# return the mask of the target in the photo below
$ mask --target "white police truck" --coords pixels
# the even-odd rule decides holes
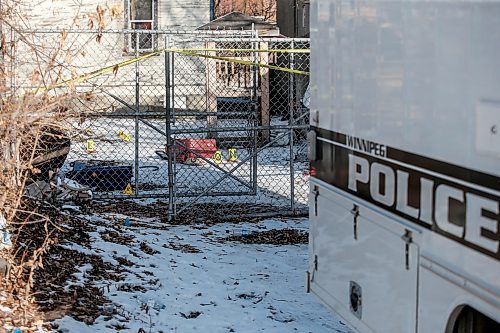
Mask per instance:
[[[500,0],[389,0],[311,0],[311,130],[309,137],[311,166],[309,267],[307,274],[307,288],[358,332],[387,333],[473,333],[500,332],[500,71]]]

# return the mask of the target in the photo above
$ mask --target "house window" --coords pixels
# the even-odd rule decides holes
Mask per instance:
[[[125,0],[127,5],[127,28],[134,30],[156,30],[157,14],[157,0]],[[156,42],[154,34],[142,32],[137,33],[130,33],[128,40],[128,47],[130,52],[134,52],[137,48],[140,51],[152,51],[155,47]]]

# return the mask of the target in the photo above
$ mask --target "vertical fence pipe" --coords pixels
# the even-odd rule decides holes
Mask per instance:
[[[135,181],[134,186],[135,190],[134,193],[136,197],[139,193],[139,119],[140,97],[140,74],[139,61],[136,61],[135,64],[135,150],[134,173]],[[137,31],[135,34],[135,57],[139,57],[139,34]]]
[[[172,133],[172,126],[175,126],[176,122],[175,105],[175,96],[176,92],[175,87],[175,52],[169,52],[169,64],[170,86],[171,86],[169,91],[171,96],[170,109],[170,129]],[[176,216],[177,214],[177,201],[176,203],[177,195],[177,182],[176,178],[177,168],[176,157],[176,153],[175,148],[172,154],[172,172],[173,206],[173,215]],[[173,47],[173,42],[169,39],[169,47]],[[176,142],[172,142],[172,146],[173,144]]]
[[[253,155],[251,171],[252,171],[252,192],[254,195],[257,194],[258,182],[258,158],[257,154],[258,140],[258,129],[253,131],[253,136],[252,155]],[[253,85],[252,94],[253,96],[252,101],[254,106],[253,111],[253,117],[254,119],[253,124],[256,128],[259,124],[259,100],[257,92],[257,87],[259,83],[258,78],[259,69],[257,66],[253,66]],[[258,34],[252,22],[252,32],[253,38],[258,38]],[[258,42],[252,42],[252,48],[257,50],[258,46]],[[254,59],[253,60],[256,64],[258,60],[257,56],[257,52],[253,52]]]
[[[170,56],[171,52],[165,50],[164,55],[165,59],[165,66],[164,70],[165,74],[165,101],[166,129],[166,149],[168,161],[168,185],[169,195],[168,218],[169,222],[175,215],[174,202],[174,186],[173,169],[172,150],[173,152],[171,133],[171,106],[170,75]],[[165,48],[168,48],[168,39],[165,35]]]
[[[294,131],[293,127],[294,123],[294,108],[299,106],[294,103],[295,101],[294,94],[298,93],[297,92],[294,85],[294,74],[289,72],[289,104],[290,118],[289,116],[290,134],[289,144],[290,150],[290,207],[293,213],[295,212],[295,186],[294,153]],[[290,69],[295,69],[295,57],[294,53],[290,53]],[[291,43],[290,48],[294,50],[294,42],[292,39]]]
[[[175,125],[176,121],[176,117],[175,110],[176,112],[175,103],[175,54],[174,52],[170,52],[170,70],[171,98],[171,112],[172,122],[171,124]],[[171,43],[170,47],[174,44],[172,43]]]

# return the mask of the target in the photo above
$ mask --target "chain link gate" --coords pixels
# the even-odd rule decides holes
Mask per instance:
[[[97,199],[152,198],[169,201],[169,214],[171,218],[197,210],[192,206],[228,215],[262,213],[271,214],[303,211],[307,208],[308,175],[309,167],[306,157],[305,133],[308,127],[308,76],[303,73],[309,71],[309,54],[293,50],[308,50],[309,39],[257,38],[255,32],[177,32],[129,30],[125,31],[101,31],[96,39],[87,31],[67,32],[66,41],[76,48],[73,66],[65,66],[62,58],[59,67],[61,77],[85,77],[73,85],[59,85],[51,93],[63,94],[74,88],[79,96],[68,101],[66,107],[75,111],[67,126],[72,136],[72,147],[62,171],[68,177],[93,188]],[[18,39],[16,62],[19,88],[30,91],[37,88],[30,86],[27,77],[33,70],[28,59],[24,57],[23,41]],[[57,43],[61,31],[32,32],[32,39],[41,45]],[[53,56],[47,53],[47,62]],[[98,75],[87,75],[101,71]]]
[[[229,49],[252,50],[256,43],[246,39],[232,38],[228,40],[218,39],[207,39],[203,41],[204,54],[172,54],[174,67],[173,76],[176,80],[173,91],[174,101],[171,117],[174,156],[175,160],[175,202],[182,205],[179,211],[173,210],[172,214],[178,214],[192,205],[201,201],[213,201],[209,198],[232,197],[242,197],[255,196],[257,189],[256,181],[257,177],[256,166],[257,133],[254,129],[257,125],[257,101],[258,79],[256,66],[246,66],[233,62],[216,59],[221,56],[228,57],[224,52],[214,51],[220,49]],[[231,52],[235,61],[249,61],[257,63],[254,52]],[[177,40],[175,48],[189,49],[191,41]],[[183,96],[190,97],[189,107],[181,108],[178,104],[183,102]],[[192,85],[192,81],[203,82],[201,91]],[[192,158],[187,160],[181,156],[183,152]],[[194,149],[187,144],[194,144]],[[175,152],[181,152],[179,157]],[[196,75],[200,76],[193,80]]]
[[[204,203],[206,208],[215,202],[227,209],[214,209],[220,214],[230,214],[258,206],[257,211],[276,212],[294,211],[305,208],[306,200],[308,169],[306,154],[305,132],[308,127],[308,111],[304,105],[309,103],[304,98],[308,82],[308,75],[293,73],[294,68],[299,72],[308,72],[309,53],[293,53],[294,49],[309,49],[309,40],[301,40],[258,38],[219,38],[204,40],[204,54],[173,54],[173,78],[179,77],[183,80],[201,82],[200,77],[193,81],[191,68],[205,68],[204,94],[196,99],[193,86],[183,81],[175,83],[172,90],[173,101],[170,119],[172,140],[171,145],[175,172],[174,204],[180,206],[172,211],[174,215],[180,214],[195,204]],[[208,158],[201,152],[186,146],[189,141],[213,143],[219,158]],[[194,156],[194,161],[186,161],[174,154],[182,151]],[[190,96],[189,106],[180,111],[184,102],[182,97]],[[189,43],[180,41],[178,48],[189,49]],[[291,73],[281,69],[292,69]]]

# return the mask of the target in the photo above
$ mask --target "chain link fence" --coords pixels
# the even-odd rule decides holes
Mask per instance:
[[[73,32],[51,31],[27,33],[15,40],[15,63],[9,65],[16,74],[12,89],[18,95],[39,90],[55,95],[76,91],[78,95],[67,100],[64,106],[74,111],[66,126],[71,138],[71,150],[61,171],[65,176],[93,189],[95,197],[100,199],[153,198],[168,201],[170,218],[196,210],[196,207],[218,207],[227,214],[255,213],[278,214],[306,212],[309,169],[307,158],[306,134],[309,122],[308,98],[309,39],[258,38],[256,32],[176,32],[131,30],[127,31]],[[45,88],[33,83],[39,65],[48,66],[53,76],[45,80]],[[33,44],[46,48],[43,59],[31,59]],[[69,58],[60,56],[60,48],[71,50]],[[66,78],[73,79],[61,85]]]

